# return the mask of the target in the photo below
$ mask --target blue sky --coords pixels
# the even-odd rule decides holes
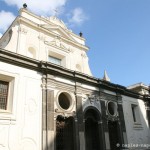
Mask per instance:
[[[89,64],[94,77],[102,78],[105,70],[107,71],[108,75],[113,83],[120,84],[126,86],[141,82],[149,85],[150,81],[150,71],[149,67],[150,63],[150,0],[81,0],[44,0],[46,1],[38,0],[0,0],[0,33],[3,33],[6,29],[6,28],[18,13],[19,8],[21,8],[23,3],[26,2],[29,9],[39,15],[49,16],[54,13],[54,9],[58,8],[59,14],[59,18],[63,20],[68,26],[70,28],[77,34],[81,31],[83,32],[83,35],[86,39],[86,44],[90,49],[88,52],[89,60]]]

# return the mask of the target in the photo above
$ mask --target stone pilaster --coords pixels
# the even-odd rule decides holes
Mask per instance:
[[[52,90],[48,90],[47,88],[47,138],[48,150],[51,149],[49,150],[54,150],[54,143],[55,139],[54,132],[54,91]]]
[[[119,140],[120,144],[127,144],[126,138],[127,139],[126,131],[125,122],[123,108],[122,103],[122,99],[120,95],[118,95],[118,126],[119,136],[120,142]]]
[[[46,102],[47,104],[46,100],[47,101],[46,99],[46,95],[47,91],[44,89],[42,89],[42,150],[47,150],[47,122],[46,124],[47,120],[46,117],[47,119],[47,109]]]
[[[77,109],[77,113],[78,127],[79,138],[79,142],[80,148],[77,148],[81,150],[85,150],[85,143],[84,130],[85,130],[84,127],[84,123],[83,119],[84,121],[84,116],[82,106],[82,96],[77,95],[76,97]]]
[[[101,127],[100,125],[101,130],[103,133],[102,138],[103,136],[103,142],[102,140],[103,144],[103,149],[105,150],[106,148],[106,150],[110,148],[109,140],[109,136],[108,131],[109,133],[108,128],[108,124],[107,120],[106,111],[105,101],[100,100],[102,101],[100,101],[101,105],[101,111],[102,109],[101,115],[102,113]]]

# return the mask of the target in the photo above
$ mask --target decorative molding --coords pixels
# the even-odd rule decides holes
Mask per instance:
[[[116,116],[109,116],[108,115],[107,120],[114,121],[118,121],[120,119]]]
[[[118,99],[116,95],[112,95],[107,93],[101,92],[100,93],[100,100],[104,100],[113,101],[117,101]]]
[[[70,117],[71,116],[76,116],[76,113],[77,112],[73,111],[68,112],[57,109],[55,109],[55,116],[56,114],[55,118],[58,118],[56,117],[60,115],[66,118]]]
[[[23,56],[19,54],[14,53],[0,48],[0,60],[3,62],[10,63],[10,64],[26,68],[33,70],[38,70],[36,71],[41,72],[47,74],[46,72],[51,72],[52,75],[57,75],[61,76],[62,75],[66,78],[72,79],[72,80],[77,82],[78,81],[82,83],[83,84],[95,85],[95,87],[103,87],[103,89],[108,89],[111,91],[115,91],[120,94],[144,100],[143,95],[131,91],[122,86],[115,84],[111,83],[107,83],[97,78],[92,77],[81,73],[75,72],[71,70],[61,67],[63,66],[58,66],[51,64],[47,62],[40,61]],[[106,98],[106,95],[110,95],[103,92],[100,92],[100,100],[106,100],[110,99],[111,100],[117,101],[117,99],[115,95],[107,96]]]
[[[74,51],[70,46],[68,49],[69,52],[74,53],[75,49]]]
[[[96,102],[99,101],[99,96],[94,95],[90,95],[89,97],[88,95],[88,100],[89,100],[91,104]]]
[[[28,30],[26,28],[22,27],[20,27],[19,30],[19,32],[23,34],[27,34]]]
[[[87,58],[87,56],[85,52],[82,52],[81,55],[83,58]]]
[[[46,40],[46,36],[42,35],[40,35],[39,34],[38,39],[44,42]]]
[[[47,45],[55,47],[69,53],[70,52],[71,52],[70,48],[68,48],[63,44],[60,36],[56,36],[56,38],[55,38],[51,41],[46,41],[45,39],[44,43]]]

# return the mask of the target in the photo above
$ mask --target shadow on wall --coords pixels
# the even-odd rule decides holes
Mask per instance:
[[[102,122],[101,112],[95,107],[91,105],[91,106],[86,107],[86,108],[83,113],[82,102],[82,97],[77,95],[76,100],[76,114],[72,115],[73,116],[66,117],[65,113],[70,113],[66,111],[62,113],[58,113],[56,119],[56,121],[54,121],[54,127],[52,132],[47,132],[46,138],[47,142],[46,146],[45,146],[44,150],[84,150],[82,149],[91,150],[105,150],[104,134]],[[68,96],[63,96],[60,94],[59,104],[64,110],[64,108],[68,108]],[[48,135],[48,134],[54,132],[54,136],[52,135]],[[52,119],[54,119],[55,118],[51,118],[47,123]],[[85,100],[89,102],[89,99]],[[47,139],[50,137],[52,139]]]

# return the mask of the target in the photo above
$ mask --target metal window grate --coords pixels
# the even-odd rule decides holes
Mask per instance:
[[[1,81],[0,82],[0,109],[6,110],[7,108],[7,102],[8,92],[9,82]]]
[[[63,116],[59,116],[57,117],[56,126],[56,150],[72,150],[76,149],[74,147],[74,133],[73,118],[71,117],[67,118],[63,118]]]

